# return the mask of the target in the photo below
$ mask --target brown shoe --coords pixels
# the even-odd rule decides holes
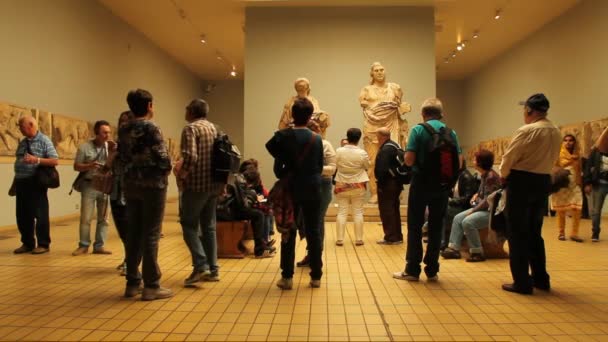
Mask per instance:
[[[30,253],[33,249],[25,245],[23,245],[13,251],[14,254],[17,254]]]
[[[160,287],[158,288],[144,288],[142,294],[141,299],[144,301],[150,301],[158,299],[162,299],[169,298],[173,296],[173,294],[172,290],[165,288]]]
[[[143,289],[138,285],[136,286],[126,286],[124,294],[125,299],[126,298],[131,298],[136,296],[141,293],[142,293]]]
[[[77,249],[72,252],[72,256],[76,256],[83,255],[88,253],[88,247],[78,247]]]
[[[34,248],[31,253],[34,254],[43,254],[48,252],[51,250],[47,247],[39,247],[41,246]]]
[[[103,247],[100,247],[93,250],[93,254],[98,254],[111,255],[112,253],[112,252],[108,250]]]

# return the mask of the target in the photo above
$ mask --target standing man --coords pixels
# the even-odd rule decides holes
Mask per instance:
[[[590,202],[592,205],[591,217],[592,221],[592,242],[599,242],[599,235],[601,230],[600,226],[601,220],[601,213],[605,199],[608,194],[608,156],[605,154],[600,152],[598,148],[594,147],[585,166],[583,180],[584,190],[587,195],[591,195],[592,200]]]
[[[408,200],[408,234],[405,271],[394,273],[393,278],[411,281],[418,281],[421,270],[420,264],[423,260],[422,235],[422,229],[425,219],[425,211],[428,206],[428,243],[424,259],[425,267],[424,271],[429,281],[438,281],[439,257],[442,234],[443,219],[446,212],[449,191],[454,184],[442,183],[442,172],[444,167],[450,166],[455,176],[459,167],[459,157],[461,152],[456,133],[440,121],[443,117],[443,107],[440,99],[432,98],[424,101],[422,105],[421,112],[424,124],[417,125],[411,130],[405,156],[405,164],[412,167],[413,176],[411,182]],[[443,138],[445,143],[450,146],[452,165],[444,165],[441,160],[443,156],[430,151],[431,142],[435,135]]]
[[[50,242],[49,204],[47,194],[48,189],[40,186],[35,176],[36,168],[40,166],[57,166],[58,155],[50,139],[38,130],[37,120],[31,116],[24,116],[19,119],[19,128],[25,139],[20,141],[16,151],[16,159],[14,164],[16,199],[16,214],[17,224],[21,237],[22,246],[14,250],[15,254],[29,253],[40,254],[49,252]]]
[[[508,239],[510,255],[510,267],[514,283],[501,285],[503,290],[523,294],[532,294],[534,287],[546,291],[550,291],[550,277],[546,270],[546,259],[544,241],[541,235],[544,213],[547,207],[547,198],[551,181],[550,173],[554,164],[558,157],[561,145],[561,134],[559,130],[547,117],[549,106],[549,102],[544,94],[533,94],[524,103],[524,125],[517,130],[504,155],[500,166],[501,178],[506,179],[507,197],[506,211],[508,226]],[[531,268],[531,275],[527,269]]]
[[[217,135],[216,126],[206,119],[210,108],[203,99],[194,99],[186,108],[185,118],[188,123],[182,130],[181,141],[181,161],[176,165],[174,170],[181,191],[180,222],[182,226],[183,237],[190,251],[192,258],[193,270],[191,274],[184,282],[184,286],[191,286],[200,281],[219,281],[217,258],[216,221],[216,202],[224,184],[213,181],[212,168],[212,160],[214,139]]]
[[[164,215],[168,182],[168,176],[171,171],[171,160],[160,128],[151,120],[154,114],[153,107],[153,97],[148,91],[141,89],[129,91],[127,98],[127,103],[135,118],[119,129],[118,157],[124,172],[123,176],[125,180],[124,189],[127,202],[128,229],[127,236],[127,281],[124,297],[134,297],[139,293],[142,280],[144,284],[141,299],[147,301],[172,297],[174,293],[169,289],[160,287],[161,272],[158,263],[158,252],[161,226]],[[142,272],[138,272],[140,261],[142,265]]]
[[[91,222],[95,208],[97,208],[97,222],[93,252],[95,254],[111,254],[111,251],[105,249],[104,246],[107,235],[108,221],[108,196],[100,191],[95,190],[92,184],[93,174],[98,170],[105,165],[108,157],[108,143],[111,136],[111,129],[110,125],[107,121],[101,120],[94,123],[94,128],[95,138],[79,146],[74,162],[74,170],[80,172],[83,184],[81,192],[80,235],[79,247],[71,254],[75,256],[87,254],[91,243],[90,230]],[[116,145],[112,142],[110,142],[112,147]]]
[[[376,136],[380,147],[375,159],[374,169],[377,185],[379,211],[384,232],[384,238],[376,242],[379,244],[384,244],[388,245],[401,244],[403,240],[400,211],[400,196],[403,189],[402,183],[393,176],[390,172],[396,165],[399,145],[390,139],[391,133],[388,128],[382,127],[377,130]]]

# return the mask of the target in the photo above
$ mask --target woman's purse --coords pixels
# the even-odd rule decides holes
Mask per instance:
[[[114,177],[112,170],[104,166],[94,173],[93,174],[91,184],[92,182],[92,187],[96,190],[105,194],[109,194],[113,191]]]

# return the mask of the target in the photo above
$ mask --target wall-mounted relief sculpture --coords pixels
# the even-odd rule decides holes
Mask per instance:
[[[10,103],[0,102],[0,155],[7,156],[14,156],[17,147],[20,140],[23,136],[20,131],[18,122],[20,117],[26,115],[30,115],[36,117],[37,111],[34,109],[28,107],[11,104]]]
[[[38,113],[38,123],[40,132],[52,139],[52,114],[49,112],[43,110],[39,110]]]
[[[588,156],[593,146],[599,137],[601,133],[608,125],[608,118],[604,118],[602,119],[595,120],[588,123],[587,128],[585,132],[585,150],[582,156]]]
[[[60,159],[74,159],[78,146],[83,143],[92,138],[90,126],[92,124],[84,120],[74,119],[62,115],[54,114],[52,116],[52,124],[53,128],[52,133],[52,140],[55,146]]]

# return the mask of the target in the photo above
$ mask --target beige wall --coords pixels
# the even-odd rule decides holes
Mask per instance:
[[[244,146],[244,139],[243,135],[244,127],[243,123],[244,121],[244,84],[242,80],[226,80],[222,81],[216,81],[206,82],[204,86],[205,92],[202,97],[210,104],[210,112],[208,118],[211,122],[219,125],[229,136],[232,142],[243,152]]]
[[[564,124],[591,120],[608,116],[603,104],[608,86],[608,69],[607,65],[608,43],[606,36],[608,29],[608,0],[584,0],[578,5],[488,64],[467,81],[467,113],[463,119],[467,123],[462,135],[465,145],[495,137],[511,135],[516,128],[523,124],[522,109],[516,104],[533,93],[544,92],[551,102],[549,118],[557,124]]]
[[[404,8],[279,8],[248,8],[246,12],[245,91],[244,137],[246,157],[254,157],[260,160],[265,183],[270,186],[274,177],[272,173],[272,160],[263,146],[276,129],[284,105],[290,96],[294,95],[293,81],[299,77],[307,77],[311,82],[312,94],[320,103],[321,108],[330,114],[331,120],[327,138],[336,147],[349,127],[362,127],[362,113],[358,100],[358,95],[362,87],[369,84],[369,68],[374,61],[381,61],[386,68],[388,81],[400,84],[405,93],[404,100],[412,104],[413,112],[408,119],[412,125],[420,121],[419,107],[424,98],[435,96],[434,33],[433,8]]]
[[[2,44],[2,58],[0,64],[0,100],[40,108],[74,117],[94,121],[103,118],[115,123],[119,113],[127,108],[125,99],[128,90],[139,87],[149,90],[154,95],[155,119],[163,130],[165,136],[178,138],[184,122],[184,108],[192,98],[201,96],[202,92],[199,79],[164,53],[143,36],[124,23],[96,1],[68,0],[2,0],[0,4],[0,12],[4,18],[0,21],[0,40]],[[67,196],[70,185],[76,174],[69,166],[60,166],[62,188],[50,191],[51,216],[60,216],[76,212],[75,207],[79,202],[80,195]],[[14,224],[14,200],[5,196],[0,196],[0,206],[6,209],[7,215],[0,216],[0,226]],[[4,164],[0,166],[0,176],[9,181],[12,177],[12,165]],[[172,184],[169,195],[175,195],[177,189]]]
[[[464,132],[466,125],[465,121],[463,119],[466,114],[466,100],[465,81],[446,81],[438,80],[436,85],[437,91],[437,97],[442,101],[444,108],[444,121],[451,129],[455,130],[460,138],[463,131]]]

